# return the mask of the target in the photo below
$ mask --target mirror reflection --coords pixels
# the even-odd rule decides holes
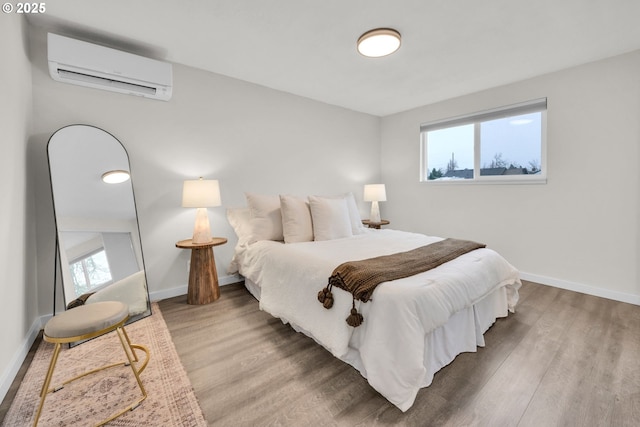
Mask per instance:
[[[132,185],[128,175],[130,169],[127,152],[120,142],[110,134],[96,127],[84,125],[73,125],[60,129],[49,140],[48,151],[54,207],[59,246],[59,255],[65,304],[68,308],[100,301],[116,300],[128,303],[131,322],[151,314]],[[113,171],[119,171],[125,180],[114,180],[102,179]]]

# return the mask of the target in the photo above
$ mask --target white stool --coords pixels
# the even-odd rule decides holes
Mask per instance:
[[[34,422],[34,427],[37,426],[47,394],[59,390],[65,385],[83,377],[109,368],[128,364],[131,368],[143,396],[122,410],[97,424],[99,426],[103,425],[128,411],[136,408],[148,396],[140,379],[140,375],[147,365],[150,356],[149,351],[146,347],[131,343],[124,327],[129,314],[128,306],[122,302],[108,301],[84,305],[68,310],[53,317],[45,325],[43,337],[44,341],[54,343],[55,347],[49,367],[40,395],[40,402]],[[110,364],[92,370],[65,381],[60,386],[49,389],[50,384],[62,344],[66,344],[99,336],[115,330],[116,331],[128,361]],[[138,369],[134,364],[138,359],[134,349],[138,349],[146,352],[146,359]]]

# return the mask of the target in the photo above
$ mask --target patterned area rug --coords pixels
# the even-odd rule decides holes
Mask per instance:
[[[107,426],[203,426],[207,425],[183,366],[180,361],[158,305],[154,303],[152,307],[153,315],[125,327],[132,343],[144,345],[150,350],[151,357],[148,365],[140,376],[149,397],[136,408],[111,421]],[[93,425],[128,405],[142,396],[130,367],[115,367],[88,376],[67,385],[62,390],[47,395],[38,426],[82,426]],[[115,331],[70,349],[65,347],[61,351],[51,385],[57,385],[64,380],[96,367],[127,359]],[[9,427],[32,425],[39,402],[39,394],[54,348],[53,344],[42,341],[24,378],[2,425]],[[140,358],[144,360],[144,352],[138,351]]]

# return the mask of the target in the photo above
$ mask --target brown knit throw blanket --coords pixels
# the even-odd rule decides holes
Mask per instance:
[[[355,309],[355,299],[365,302],[369,301],[376,287],[381,283],[411,276],[434,268],[459,256],[477,249],[486,247],[486,245],[470,241],[449,238],[441,241],[404,252],[357,261],[346,262],[335,268],[328,281],[328,286],[318,293],[318,299],[328,310],[333,304],[332,287],[336,286],[353,294],[353,304],[350,315],[346,320],[350,326],[357,327],[362,323],[364,317]]]

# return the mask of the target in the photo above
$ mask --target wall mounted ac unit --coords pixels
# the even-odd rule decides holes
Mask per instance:
[[[48,55],[49,71],[52,78],[57,81],[84,86],[167,101],[172,97],[172,64],[105,47],[49,33],[48,38]]]

